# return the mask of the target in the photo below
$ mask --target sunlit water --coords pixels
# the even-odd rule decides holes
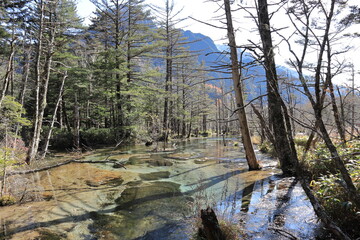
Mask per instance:
[[[0,209],[1,232],[0,239],[34,239],[38,237],[51,236],[47,239],[125,239],[190,239],[196,230],[194,220],[201,209],[210,206],[214,208],[219,218],[228,221],[245,230],[245,234],[238,237],[250,239],[287,239],[291,236],[303,239],[315,239],[319,232],[319,225],[310,204],[299,185],[291,178],[281,179],[275,161],[257,153],[264,169],[260,171],[247,172],[247,163],[241,148],[237,146],[238,139],[226,139],[226,147],[221,139],[210,138],[179,142],[162,152],[152,152],[153,146],[148,147],[142,146],[127,147],[114,151],[107,149],[97,151],[93,154],[84,158],[88,160],[112,159],[126,163],[126,168],[113,168],[113,164],[98,164],[84,167],[89,164],[75,164],[40,174],[38,183],[51,194],[51,200],[24,204]],[[157,147],[161,150],[162,144]]]

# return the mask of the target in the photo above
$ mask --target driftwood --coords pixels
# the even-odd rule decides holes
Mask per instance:
[[[44,167],[43,168],[35,169],[20,171],[16,171],[8,172],[7,175],[8,176],[16,175],[21,174],[27,174],[39,172],[55,168],[72,163],[113,163],[119,165],[117,166],[122,165],[122,167],[126,169],[126,168],[123,163],[118,162],[113,160],[97,160],[99,161],[84,160],[72,159],[74,160],[70,160],[53,165]]]
[[[214,211],[209,206],[206,210],[204,209],[201,210],[201,215],[202,223],[203,227],[199,228],[199,233],[198,231],[199,236],[208,240],[224,240],[226,239],[220,228],[217,218]]]

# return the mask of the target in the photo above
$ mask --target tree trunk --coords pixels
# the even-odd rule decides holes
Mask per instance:
[[[289,137],[288,133],[292,134],[291,128],[291,124],[286,124],[285,121],[284,115],[287,109],[280,96],[278,89],[278,80],[274,56],[273,49],[270,26],[270,23],[267,6],[267,0],[258,0],[259,12],[258,10],[259,30],[263,47],[263,52],[265,61],[264,65],[267,81],[268,99],[269,117],[275,140],[275,150],[279,159],[281,168],[284,174],[288,174],[292,175],[295,174],[295,168],[297,164],[296,153],[292,153],[294,149],[291,146],[291,140]]]
[[[66,101],[64,100],[64,96],[62,96],[61,101],[62,108],[63,112],[62,110],[63,115],[66,128],[69,133],[71,132],[71,128],[68,116],[66,109]]]
[[[22,76],[22,81],[21,90],[18,98],[21,105],[25,105],[24,104],[26,89],[29,77],[30,63],[30,58],[31,52],[29,48],[28,52],[27,50],[24,57],[24,64]]]
[[[42,0],[38,3],[40,4],[40,16],[38,38],[36,57],[36,61],[35,74],[36,79],[35,100],[35,113],[33,125],[33,136],[30,142],[29,150],[27,154],[26,163],[29,164],[35,159],[38,149],[40,138],[40,133],[41,129],[37,129],[41,126],[39,112],[40,114],[40,101],[41,79],[41,58],[43,46],[43,42],[44,20],[44,11],[45,5]]]
[[[60,105],[62,96],[63,94],[64,84],[67,77],[67,72],[65,72],[62,79],[61,86],[60,86],[58,98],[56,103],[50,127],[47,134],[44,142],[43,153],[41,157],[41,159],[44,159],[47,153],[52,132],[56,118],[58,109]]]
[[[74,99],[75,100],[74,107],[74,148],[77,150],[81,149],[80,148],[80,115],[78,101],[78,96],[77,92],[75,92]]]
[[[346,135],[345,115],[344,102],[344,100],[341,93],[339,86],[337,86],[337,92],[339,97],[340,105],[340,119],[342,127],[342,129],[344,129]]]
[[[13,60],[15,53],[14,44],[14,40],[12,40],[10,45],[11,45],[10,55],[9,58],[4,79],[3,86],[0,92],[0,108],[2,104],[2,102],[8,90],[10,82],[10,80],[13,70]]]
[[[330,41],[331,40],[327,39],[327,56],[328,60],[327,65],[327,70],[326,77],[327,83],[329,86],[330,95],[331,99],[332,109],[337,130],[340,137],[340,138],[344,144],[346,143],[345,130],[342,126],[343,126],[341,122],[339,113],[335,98],[334,89],[332,81],[331,64],[331,59],[332,57],[330,45]]]
[[[261,168],[257,160],[252,143],[248,126],[243,99],[243,95],[242,88],[240,80],[239,66],[237,56],[237,51],[232,20],[230,5],[230,0],[224,0],[225,11],[227,22],[227,32],[229,43],[230,50],[231,54],[231,60],[232,76],[234,87],[236,102],[236,106],[238,111],[238,115],[240,124],[241,135],[247,161],[249,166],[249,170],[257,170]]]

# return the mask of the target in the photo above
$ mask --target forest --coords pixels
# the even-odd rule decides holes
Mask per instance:
[[[220,220],[220,210],[216,208],[220,198],[224,202],[223,194],[233,188],[242,194],[241,210],[250,208],[243,203],[251,181],[252,197],[260,180],[263,186],[285,181],[289,194],[298,183],[326,232],[315,239],[358,239],[360,235],[360,111],[360,88],[356,63],[348,60],[359,38],[360,7],[351,0],[285,0],[279,1],[261,0],[247,1],[209,0],[219,8],[213,15],[216,25],[197,19],[193,20],[223,31],[226,44],[219,50],[209,37],[183,30],[181,26],[187,19],[180,17],[181,7],[172,0],[164,0],[162,5],[154,5],[145,0],[89,0],[96,8],[87,26],[79,16],[76,0],[2,0],[0,7],[0,239],[254,239],[246,227]],[[55,224],[64,224],[67,220],[34,220],[33,226],[22,225],[11,220],[11,211],[49,201],[49,209],[66,195],[79,194],[71,186],[93,191],[100,196],[106,195],[109,202],[99,203],[92,210],[86,209],[79,216],[91,222],[85,235],[67,236],[52,230]],[[171,230],[155,225],[139,236],[128,231],[132,228],[146,229],[147,224],[124,212],[133,208],[133,204],[144,212],[133,211],[144,219],[156,204],[168,204],[177,226],[184,223],[177,214],[190,215],[184,205],[191,205],[197,222],[192,237],[170,237],[169,232],[179,228],[172,225]],[[201,189],[205,181],[190,175],[179,180],[179,175],[213,164],[220,164],[194,175],[216,180],[219,175],[234,180],[236,174],[253,173],[255,177],[243,186],[239,183],[221,182],[223,190],[214,194],[217,203],[211,204],[200,193],[207,195],[206,190],[188,189],[191,184]],[[290,239],[307,239],[309,236],[296,235],[274,220],[276,226],[269,229]],[[278,48],[287,53],[286,66],[280,66]],[[279,15],[285,17],[288,27],[277,26],[274,19]],[[255,29],[256,39],[242,34],[242,28]],[[253,26],[241,26],[240,17],[246,17]],[[108,214],[106,207],[113,205],[115,214]],[[149,213],[153,222],[163,222]],[[221,184],[209,182],[209,189]],[[113,215],[127,219],[125,224]],[[172,203],[164,201],[171,194]],[[269,158],[276,164],[268,167]],[[287,195],[278,201],[285,204]],[[122,226],[112,230],[112,224]],[[79,200],[90,197],[78,195]],[[153,201],[150,207],[144,201]],[[30,234],[19,237],[24,231]],[[274,239],[268,235],[262,239]]]

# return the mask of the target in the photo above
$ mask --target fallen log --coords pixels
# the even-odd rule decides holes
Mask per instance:
[[[126,169],[125,165],[122,163],[112,160],[96,160],[98,161],[84,160],[73,159],[71,160],[70,160],[53,165],[44,167],[43,168],[33,169],[21,171],[16,171],[8,172],[6,176],[8,176],[6,177],[14,175],[27,174],[34,173],[44,171],[55,168],[72,163],[112,163],[117,164],[118,167],[117,168],[121,165],[122,168]]]

